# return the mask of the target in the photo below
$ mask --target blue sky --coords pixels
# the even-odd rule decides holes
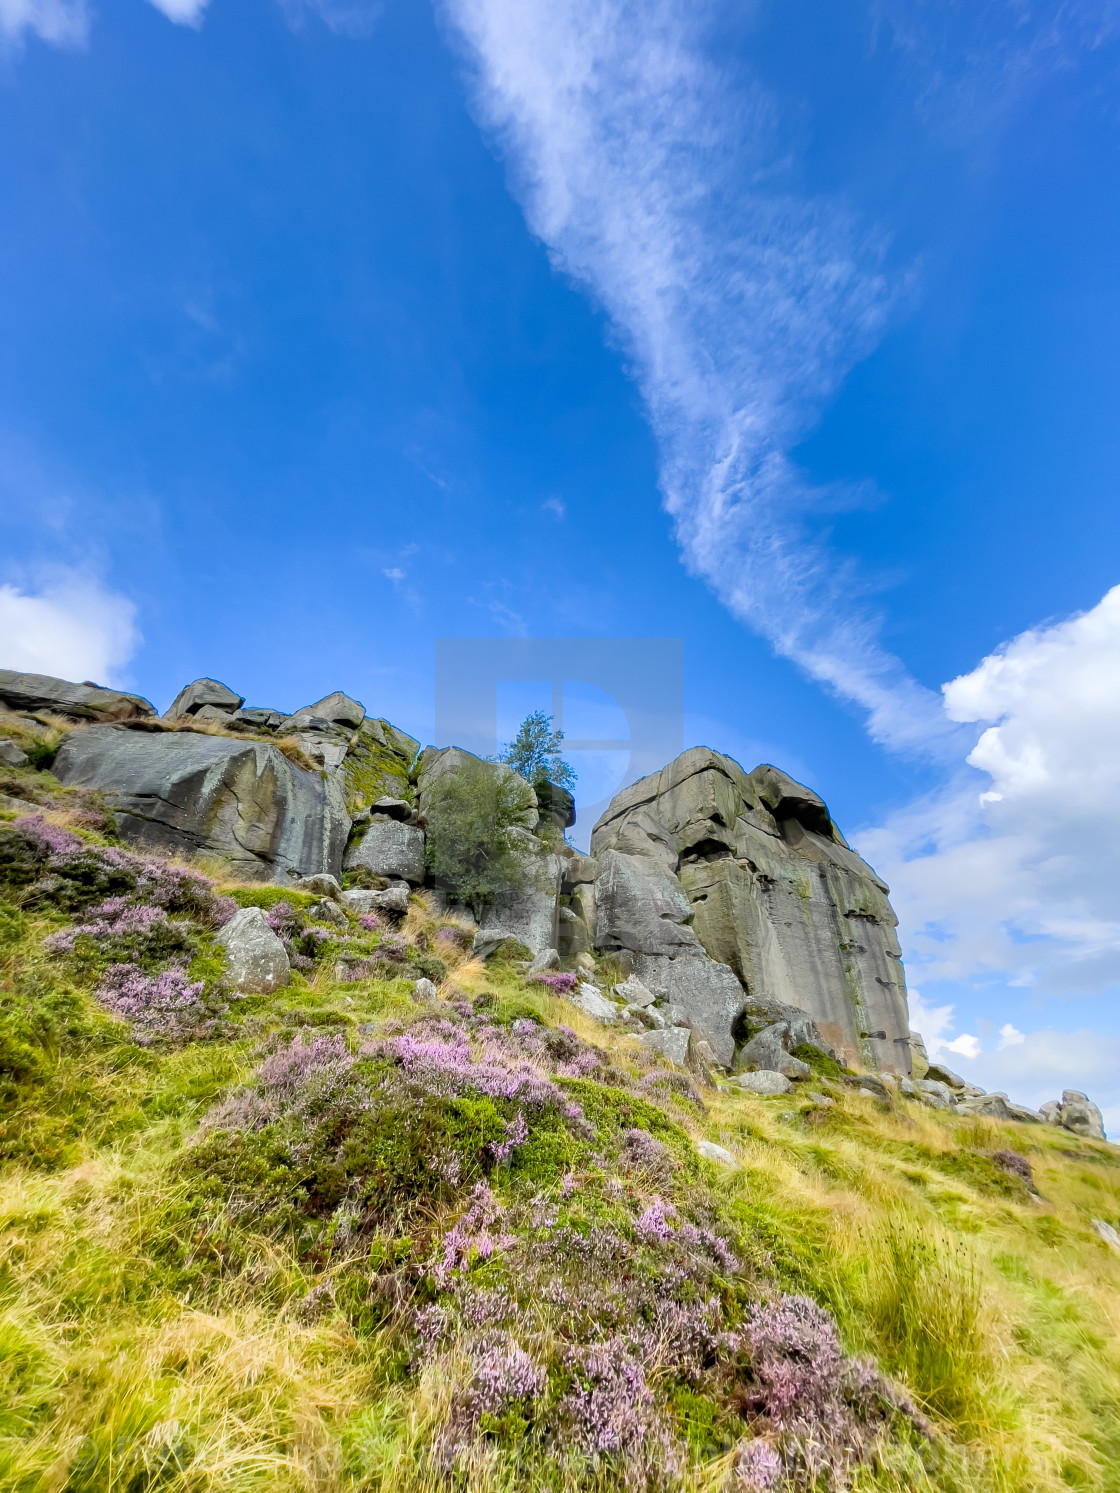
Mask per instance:
[[[809,0],[728,5],[715,0],[384,0],[210,0],[0,0],[0,662],[130,684],[164,707],[186,679],[213,673],[259,703],[291,708],[341,686],[426,741],[432,736],[432,642],[439,636],[681,636],[685,643],[686,734],[753,764],[768,758],[812,784],[893,886],[918,1019],[963,1071],[1038,1102],[1069,1084],[1099,1095],[1120,1127],[1120,608],[1106,596],[1120,580],[1120,299],[1119,8],[1112,2]]]

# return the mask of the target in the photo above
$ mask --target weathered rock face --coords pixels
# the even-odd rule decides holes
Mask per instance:
[[[237,874],[249,879],[288,881],[291,876],[326,872],[339,877],[350,823],[339,782],[293,765],[274,745],[195,733],[133,730],[124,725],[104,725],[73,731],[63,743],[53,769],[61,782],[101,790],[115,810],[122,835],[139,846],[169,854],[210,853],[230,859]]]
[[[0,669],[0,705],[12,711],[45,711],[79,721],[120,721],[155,717],[157,712],[150,702],[141,697],[104,688],[88,682],[79,684],[51,677]]]
[[[233,716],[244,703],[244,699],[219,681],[203,678],[194,681],[179,692],[166,713],[166,719],[173,720],[202,715],[207,719]]]
[[[807,1011],[843,1061],[877,1070],[909,1074],[910,1044],[904,980],[887,887],[845,843],[820,797],[767,765],[748,773],[730,759],[705,748],[694,748],[617,796],[592,832],[592,855],[605,867],[610,857],[626,869],[596,883],[597,940],[631,948],[622,924],[638,928],[637,941],[651,941],[650,921],[666,924],[658,953],[669,953],[664,943],[680,938],[682,954],[691,936],[709,958],[733,973],[742,994]],[[639,886],[657,889],[644,914],[632,911]]]

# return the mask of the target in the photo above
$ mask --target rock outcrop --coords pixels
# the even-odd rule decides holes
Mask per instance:
[[[718,979],[725,994],[720,1023],[735,993],[713,964],[732,974],[744,999],[757,998],[807,1010],[830,1045],[846,1063],[908,1075],[911,1060],[905,984],[887,887],[847,845],[819,796],[767,764],[748,774],[730,759],[706,748],[693,748],[656,774],[630,786],[615,798],[592,832],[592,856],[605,868],[595,886],[596,927],[599,946],[624,949],[644,942],[634,966],[645,983],[650,961],[672,961],[695,987],[704,966],[708,986]],[[734,1022],[715,1033],[724,1051]],[[632,908],[645,900],[646,914],[636,917]],[[681,963],[701,956],[696,971]],[[673,978],[667,965],[663,985]]]
[[[284,945],[269,926],[262,911],[257,907],[241,908],[218,933],[215,940],[226,950],[226,972],[234,988],[240,993],[268,993],[290,983],[290,964]]]
[[[51,677],[0,669],[0,706],[13,711],[47,712],[74,721],[117,721],[151,719],[158,714],[152,704],[142,697],[105,688],[89,682],[75,683]]]

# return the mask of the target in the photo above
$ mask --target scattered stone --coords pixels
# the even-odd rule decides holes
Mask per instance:
[[[309,910],[311,916],[319,921],[328,923],[345,930],[349,928],[349,924],[346,914],[338,903],[333,900],[324,899],[316,903],[312,904]]]
[[[667,1028],[670,1024],[655,1006],[644,1007],[629,1005],[624,1008],[627,1015],[649,1029],[658,1030]],[[615,986],[616,993],[619,987]]]
[[[834,1099],[827,1095],[814,1091],[808,1091],[808,1097],[819,1107],[825,1108],[834,1106]]]
[[[970,1087],[963,1078],[946,1067],[940,1064],[928,1064],[926,1078],[947,1086],[952,1090],[963,1091]]]
[[[588,1015],[605,1024],[615,1024],[619,1018],[618,1008],[611,1002],[603,997],[599,990],[585,981],[572,994],[569,999]]]
[[[1020,1123],[1029,1123],[1033,1124],[1044,1123],[1042,1115],[1037,1111],[1025,1106],[1010,1102],[1008,1106],[1013,1119]]]
[[[717,1164],[729,1167],[736,1167],[735,1158],[727,1149],[713,1142],[705,1140],[701,1140],[696,1143],[697,1152],[704,1158]]]
[[[891,1096],[888,1087],[880,1076],[868,1073],[859,1075],[856,1079],[852,1080],[862,1090],[868,1091],[873,1097],[889,1102]]]
[[[383,911],[401,915],[407,911],[411,890],[406,882],[398,882],[383,890],[356,889],[345,891],[341,894],[341,902],[357,915]]]
[[[305,708],[308,716],[326,721],[333,725],[345,726],[355,729],[363,724],[366,714],[363,705],[340,692],[335,692]],[[302,710],[296,713],[298,717],[304,714]]]
[[[953,1092],[948,1085],[940,1081],[928,1078],[914,1081],[913,1086],[922,1101],[931,1107],[942,1109],[949,1109],[953,1107],[954,1101]]]
[[[29,758],[10,738],[0,739],[0,763],[10,767],[22,767],[28,762]]]
[[[918,1092],[912,1079],[904,1076],[899,1081],[899,1090],[902,1095],[909,1099],[917,1099],[919,1096]]]
[[[225,947],[227,970],[231,983],[241,993],[268,993],[290,983],[290,965],[284,945],[268,925],[262,910],[256,907],[241,908],[217,933],[216,942]]]
[[[658,1053],[668,1062],[677,1067],[683,1068],[687,1066],[691,1034],[689,1028],[673,1026],[663,1030],[647,1031],[641,1035],[640,1040],[648,1048]]]
[[[255,707],[246,707],[235,711],[232,719],[234,723],[246,725],[259,729],[274,730],[285,719],[281,712],[269,708]]]
[[[206,707],[216,707],[227,719],[242,707],[244,699],[219,681],[203,678],[193,681],[181,690],[166,712],[165,719],[175,720],[190,716],[197,716]]]
[[[337,878],[327,873],[321,873],[310,876],[296,877],[291,884],[293,889],[303,892],[337,900],[342,900],[342,887]]]
[[[793,1086],[790,1080],[780,1073],[775,1071],[760,1070],[736,1075],[731,1081],[739,1088],[763,1096],[776,1096],[788,1094]]]
[[[41,806],[20,798],[0,793],[0,808],[19,814],[36,814],[42,811]]]
[[[415,982],[413,994],[415,1000],[423,1002],[430,1002],[438,999],[438,988],[429,978],[422,977]]]
[[[708,1070],[722,1068],[710,1044],[705,1038],[694,1039],[693,1046],[693,1052],[700,1062],[704,1064]]]
[[[658,1000],[668,1002],[686,1014],[681,1022],[708,1040],[722,1066],[730,1067],[734,1061],[735,1045],[734,1030],[744,998],[743,988],[730,968],[710,959],[699,952],[672,957],[666,955],[637,953],[633,955],[633,973]]]
[[[549,948],[536,956],[530,964],[527,975],[532,975],[558,968],[560,961],[560,957],[557,949]]]
[[[1061,1126],[1061,1111],[1062,1107],[1060,1101],[1055,1100],[1043,1104],[1039,1112],[1044,1122],[1056,1126]]]
[[[652,993],[635,975],[631,974],[624,980],[615,986],[614,991],[616,997],[624,1000],[628,1006],[638,1008],[647,1008],[653,1005],[655,997]]]
[[[1120,1251],[1120,1236],[1115,1229],[1105,1221],[1097,1219],[1091,1220],[1092,1226],[1102,1240],[1116,1250]]]
[[[593,974],[597,968],[595,959],[588,952],[582,952],[576,956],[574,962],[578,968]]]
[[[1015,1118],[1005,1093],[997,1092],[976,1097],[971,1095],[957,1101],[957,1109],[961,1113],[1007,1121]]]

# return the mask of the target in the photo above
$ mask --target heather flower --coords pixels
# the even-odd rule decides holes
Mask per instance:
[[[756,1439],[744,1443],[735,1460],[735,1472],[736,1486],[740,1493],[767,1493],[774,1488],[782,1474],[781,1458],[769,1443]]]
[[[532,1401],[542,1393],[547,1382],[547,1373],[511,1338],[493,1340],[480,1346],[476,1351],[473,1377],[465,1398],[467,1407],[475,1419],[483,1415],[500,1416],[516,1402]]]
[[[673,1238],[676,1232],[670,1220],[676,1216],[676,1209],[670,1204],[663,1203],[661,1199],[655,1199],[636,1220],[635,1231],[643,1242],[652,1244],[661,1243]]]
[[[646,1381],[643,1368],[621,1341],[615,1340],[573,1352],[570,1363],[575,1383],[562,1402],[561,1412],[570,1422],[576,1446],[588,1455],[599,1456],[636,1452],[659,1428],[655,1399]]]
[[[202,998],[204,981],[190,982],[184,969],[175,965],[157,975],[146,975],[132,964],[113,964],[105,971],[95,993],[98,1000],[111,1012],[130,1021],[144,1033],[151,1035],[180,1036],[192,1030],[207,1013]]]
[[[504,1211],[503,1206],[485,1182],[479,1182],[472,1191],[470,1208],[443,1239],[443,1259],[435,1266],[434,1275],[439,1283],[446,1285],[455,1273],[468,1263],[472,1255],[480,1259],[488,1259],[497,1251],[504,1251],[516,1243],[516,1236],[508,1234],[495,1234],[490,1231]]]
[[[567,994],[574,990],[579,982],[578,978],[575,974],[564,972],[543,972],[528,976],[526,983],[532,983],[543,984],[557,994]]]
[[[500,1163],[507,1161],[514,1150],[528,1139],[529,1132],[523,1111],[519,1110],[513,1121],[506,1123],[502,1142],[491,1143],[490,1149],[495,1159]]]
[[[778,1428],[827,1422],[834,1418],[847,1364],[837,1336],[835,1322],[829,1313],[806,1296],[782,1296],[776,1301],[756,1306],[748,1316],[746,1331],[754,1373],[760,1385],[760,1407]]]
[[[302,921],[298,909],[289,901],[285,899],[274,904],[266,913],[266,921],[271,930],[281,937],[292,937],[299,931]]]
[[[377,914],[373,912],[369,912],[360,915],[358,921],[362,929],[368,932],[377,930],[382,926],[381,921]]]
[[[14,822],[14,827],[33,839],[52,856],[62,856],[85,847],[86,842],[73,832],[46,821],[42,814],[18,817]]]

